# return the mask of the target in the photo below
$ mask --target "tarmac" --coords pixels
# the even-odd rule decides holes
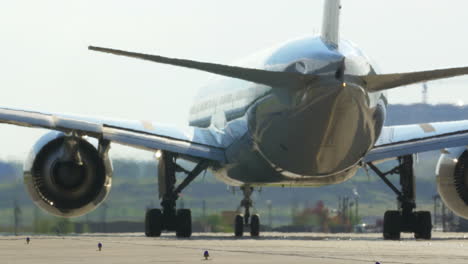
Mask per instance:
[[[468,263],[468,234],[460,233],[434,233],[431,241],[416,241],[411,234],[404,234],[401,241],[383,241],[380,234],[330,234],[308,233],[263,233],[258,239],[253,239],[248,236],[237,238],[230,234],[221,233],[196,233],[189,239],[178,239],[172,234],[168,233],[159,238],[146,238],[141,232],[132,234],[92,234],[61,236],[30,236],[30,243],[26,244],[26,236],[0,236],[0,263],[22,263],[35,264],[100,263],[206,263],[321,263],[382,263]],[[210,256],[206,261],[203,255],[206,250]],[[98,243],[102,243],[102,250],[98,251]]]

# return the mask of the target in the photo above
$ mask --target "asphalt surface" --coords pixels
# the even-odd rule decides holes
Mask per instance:
[[[383,241],[380,234],[333,234],[301,233],[264,233],[259,239],[252,239],[248,236],[238,239],[229,234],[196,233],[189,239],[178,239],[172,234],[165,234],[160,238],[147,238],[139,234],[99,234],[60,236],[30,236],[30,244],[25,243],[27,235],[19,236],[0,236],[0,263],[56,264],[79,263],[201,263],[208,261],[212,263],[345,263],[421,263],[468,263],[468,234],[460,233],[435,233],[431,241],[415,241],[410,234],[403,235],[401,241]],[[207,261],[203,256],[204,251],[208,251],[210,256]],[[98,243],[102,243],[102,250],[98,251]]]

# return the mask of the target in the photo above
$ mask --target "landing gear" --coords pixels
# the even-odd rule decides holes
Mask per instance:
[[[236,215],[234,223],[234,232],[236,237],[243,237],[244,227],[250,228],[250,233],[252,237],[258,237],[260,232],[260,219],[258,214],[250,215],[250,210],[253,206],[253,202],[251,196],[253,192],[253,188],[249,186],[242,186],[241,189],[243,191],[244,197],[240,204],[240,205],[237,211],[240,211],[241,207],[244,208],[244,214],[242,215],[240,214]]]
[[[244,228],[244,219],[242,215],[236,215],[234,223],[235,236],[237,237],[241,237],[243,236]]]
[[[416,228],[414,232],[416,232],[414,234],[416,239],[424,239],[428,240],[431,239],[431,231],[432,227],[431,214],[429,211],[419,211],[421,212],[416,212],[416,217],[417,221],[419,224]]]
[[[413,160],[411,155],[398,158],[399,165],[387,172],[382,172],[372,163],[368,163],[369,167],[388,185],[397,196],[398,204],[398,211],[385,211],[383,227],[383,237],[387,240],[399,240],[401,231],[402,232],[414,233],[415,239],[430,239],[432,227],[431,216],[430,212],[426,211],[413,211],[416,207],[415,194],[415,179],[413,171]],[[391,174],[399,174],[401,190],[400,190],[387,179],[387,175]]]
[[[389,240],[399,240],[400,238],[401,215],[399,211],[386,211],[384,215],[383,235],[384,239]]]
[[[158,172],[159,197],[161,200],[162,209],[151,209],[146,212],[145,223],[145,235],[148,237],[159,237],[163,230],[176,232],[176,236],[184,238],[190,237],[192,233],[192,228],[191,213],[190,209],[180,209],[176,210],[176,202],[182,190],[192,182],[200,173],[208,168],[209,162],[204,160],[200,161],[192,171],[188,171],[181,167],[176,162],[176,155],[169,152],[163,152],[159,159]],[[187,174],[186,178],[176,187],[176,172],[183,172]]]
[[[160,209],[151,209],[146,212],[145,221],[145,235],[148,237],[158,237],[161,235],[162,229],[162,222],[163,224],[162,217],[162,213]]]
[[[178,211],[177,209],[176,220],[176,236],[179,237],[190,237],[192,233],[191,213],[191,209],[179,209]]]
[[[260,228],[260,222],[259,215],[255,214],[251,217],[250,229],[250,233],[252,237],[257,237],[259,236]]]

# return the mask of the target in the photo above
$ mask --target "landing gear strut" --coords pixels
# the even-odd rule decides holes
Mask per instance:
[[[176,231],[177,237],[190,237],[192,232],[191,213],[190,209],[180,209],[176,210],[176,202],[182,190],[190,184],[202,171],[206,170],[209,165],[209,162],[204,160],[200,161],[192,171],[187,171],[176,163],[177,156],[175,154],[168,152],[163,152],[159,159],[158,172],[159,197],[161,200],[161,205],[162,209],[150,209],[146,212],[145,223],[145,235],[149,237],[160,237],[162,230],[172,231]],[[176,172],[183,172],[187,174],[186,178],[176,187]]]
[[[239,206],[237,210],[239,212],[241,208],[244,208],[244,215],[240,214],[236,215],[234,223],[235,237],[239,237],[243,236],[244,227],[250,228],[250,233],[252,237],[258,237],[260,232],[260,219],[258,214],[251,215],[250,210],[253,206],[253,202],[251,198],[253,191],[253,187],[247,186],[242,186],[241,189],[243,193],[244,197]]]
[[[402,232],[414,233],[415,239],[431,239],[431,232],[432,228],[431,215],[429,211],[413,211],[416,207],[415,194],[415,177],[413,171],[413,160],[411,155],[397,158],[399,165],[387,172],[382,172],[372,163],[368,163],[368,165],[392,190],[397,196],[398,206],[398,210],[390,211],[386,211],[384,216],[383,231],[383,237],[387,240],[399,240],[401,231]],[[387,175],[391,174],[399,174],[401,190],[400,190],[387,179]]]

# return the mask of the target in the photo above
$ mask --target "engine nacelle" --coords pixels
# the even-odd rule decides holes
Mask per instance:
[[[468,219],[468,151],[466,147],[459,147],[455,148],[451,148],[444,151],[439,160],[436,170],[438,191],[441,198],[447,207],[451,209],[454,213],[463,218]]]
[[[83,215],[95,209],[100,203],[104,201],[111,188],[112,166],[106,150],[100,154],[97,147],[81,137],[71,137],[59,132],[50,132],[39,139],[31,151],[24,165],[24,182],[33,201],[39,207],[54,215],[65,217],[74,217]]]

